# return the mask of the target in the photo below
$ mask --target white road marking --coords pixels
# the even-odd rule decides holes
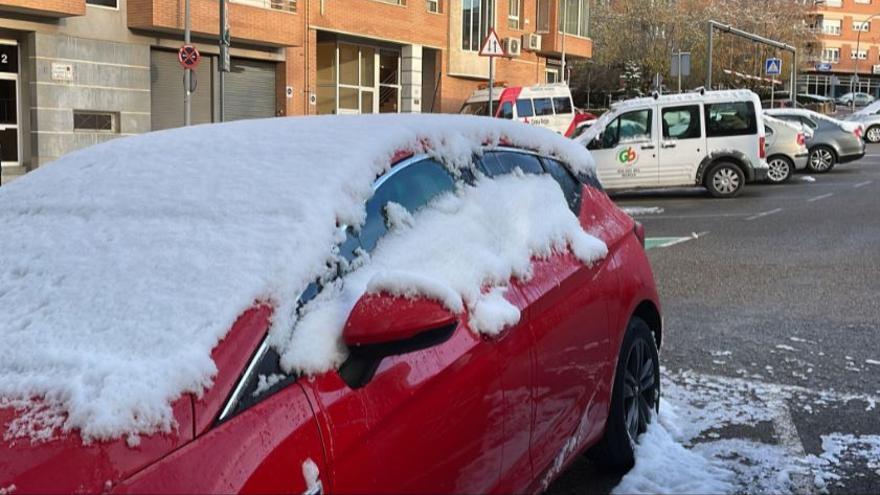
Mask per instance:
[[[771,210],[760,213],[749,217],[744,220],[749,221],[764,217],[770,215],[783,211],[783,209],[781,208],[778,208]]]
[[[806,459],[806,453],[796,426],[792,418],[789,408],[784,400],[774,399],[768,402],[769,408],[774,412],[772,422],[775,435],[781,446],[785,448],[791,458],[798,459]],[[810,494],[817,493],[814,482],[810,474],[793,472],[789,475],[792,482],[793,493],[802,494]]]
[[[829,197],[833,196],[833,193],[828,193],[808,199],[807,202],[813,202],[828,198]]]
[[[868,181],[861,182],[854,185],[853,184],[853,188],[860,188],[862,187],[870,184],[874,182],[872,180],[868,180]]]

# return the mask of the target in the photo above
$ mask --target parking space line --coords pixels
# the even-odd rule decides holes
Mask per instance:
[[[785,448],[791,458],[796,459],[806,459],[806,453],[796,426],[791,415],[790,410],[784,400],[772,400],[767,404],[774,412],[772,421],[774,433],[781,446]],[[793,486],[792,493],[805,494],[811,494],[816,493],[815,483],[809,473],[792,472],[790,476]]]
[[[868,181],[861,182],[854,185],[853,184],[853,188],[860,188],[867,185],[871,184],[873,182],[872,180],[868,180]]]
[[[822,195],[821,195],[808,199],[807,202],[813,202],[828,198],[829,197],[833,196],[833,193],[827,193]]]
[[[749,221],[764,217],[770,215],[783,211],[783,209],[781,208],[777,208],[775,209],[756,214],[745,219],[747,221]]]

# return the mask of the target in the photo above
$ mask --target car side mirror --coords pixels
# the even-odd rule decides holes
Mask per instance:
[[[359,388],[367,384],[375,374],[381,361],[387,357],[418,351],[438,345],[451,337],[458,323],[458,317],[437,301],[423,297],[409,298],[384,293],[362,295],[352,310],[343,330],[343,340],[349,351],[349,357],[339,370],[340,375],[351,388]]]

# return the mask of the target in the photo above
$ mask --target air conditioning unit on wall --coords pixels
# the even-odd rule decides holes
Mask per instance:
[[[523,34],[523,45],[527,50],[534,51],[541,51],[542,39],[541,35],[534,33]]]
[[[504,42],[505,53],[507,57],[517,57],[521,55],[522,42],[520,38],[506,38]]]

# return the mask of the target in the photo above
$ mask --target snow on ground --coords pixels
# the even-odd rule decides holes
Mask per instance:
[[[799,177],[799,180],[810,183],[816,182],[816,180],[814,177],[810,176],[803,176]]]
[[[864,466],[880,473],[880,435],[858,435],[835,433],[822,436],[822,452],[817,455],[806,455],[801,448],[793,448],[791,439],[779,424],[784,415],[785,401],[810,402],[816,404],[866,402],[871,411],[877,398],[829,391],[817,393],[806,388],[769,384],[751,380],[699,375],[689,371],[670,373],[664,371],[663,395],[659,415],[642,436],[636,450],[636,464],[612,492],[618,494],[655,493],[679,494],[826,492],[852,469]],[[744,438],[724,438],[723,429],[753,427],[768,423],[772,425],[776,437],[773,443]]]
[[[216,368],[209,354],[243,311],[259,300],[274,304],[273,335],[289,335],[297,296],[334,258],[333,245],[342,239],[338,224],[359,225],[365,216],[364,204],[376,176],[387,170],[395,153],[404,149],[440,155],[452,171],[470,163],[474,154],[503,141],[559,157],[579,173],[594,168],[585,148],[548,130],[495,119],[464,116],[377,116],[319,117],[255,120],[168,130],[111,141],[61,158],[0,189],[0,305],[5,311],[0,326],[0,407],[17,407],[21,415],[4,434],[5,439],[22,435],[45,439],[60,420],[65,431],[79,430],[85,441],[174,429],[171,403],[186,392],[198,394],[210,386]],[[296,363],[286,349],[290,368],[326,369],[335,356],[323,356],[321,366]]]
[[[342,362],[346,356],[341,337],[346,318],[364,292],[384,292],[409,297],[419,294],[428,294],[443,303],[450,311],[458,313],[467,308],[471,330],[493,336],[520,319],[519,310],[504,298],[504,287],[511,278],[527,279],[531,274],[531,259],[569,250],[582,262],[589,264],[605,256],[607,249],[604,243],[584,232],[577,219],[568,208],[561,190],[550,176],[511,174],[497,179],[481,179],[473,186],[464,186],[454,193],[448,193],[435,199],[430,208],[422,209],[394,228],[380,241],[369,260],[306,305],[301,319],[289,335],[278,334],[283,350],[281,363],[287,370],[310,374],[323,372]],[[455,236],[437,235],[455,231]]]
[[[623,211],[632,217],[643,215],[661,214],[665,210],[661,207],[648,207],[630,206],[620,207]]]

